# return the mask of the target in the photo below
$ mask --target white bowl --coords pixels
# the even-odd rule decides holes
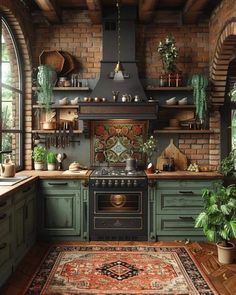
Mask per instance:
[[[65,97],[59,100],[59,105],[66,105],[68,102],[68,97]]]
[[[74,99],[70,101],[71,103],[71,105],[77,105],[79,100],[79,97],[75,97]]]
[[[182,105],[186,105],[187,103],[187,99],[189,98],[185,97],[181,99],[178,101],[178,104]]]
[[[173,97],[171,98],[167,100],[166,99],[166,104],[171,105],[172,105],[176,104],[177,100],[176,97]]]

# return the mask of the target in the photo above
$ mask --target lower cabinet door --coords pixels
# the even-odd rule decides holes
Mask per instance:
[[[0,287],[4,284],[6,280],[10,275],[12,272],[13,257],[11,236],[9,235],[2,237],[1,235],[0,246]]]
[[[198,215],[157,215],[157,236],[168,236],[172,237],[183,236],[189,237],[187,236],[203,236],[203,234],[202,229],[196,228],[194,228],[195,220],[196,216]]]
[[[80,225],[79,221],[80,213],[79,199],[75,192],[65,191],[63,195],[53,194],[43,194],[42,207],[42,224],[41,233],[43,234],[55,236],[78,235],[80,234]]]
[[[36,222],[37,218],[36,213],[36,199],[35,195],[30,195],[27,199],[26,203],[25,212],[25,231],[27,246],[28,247],[33,246],[31,245],[35,242],[36,236]]]

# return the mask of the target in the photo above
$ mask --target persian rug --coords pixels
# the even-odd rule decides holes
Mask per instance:
[[[56,295],[87,294],[139,294],[186,295],[206,295],[217,294],[210,285],[207,280],[198,268],[191,255],[185,247],[167,247],[133,246],[63,246],[59,245],[51,248],[45,257],[24,294],[52,294]]]

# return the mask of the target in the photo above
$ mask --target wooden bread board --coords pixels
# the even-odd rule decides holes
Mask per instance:
[[[173,140],[172,138],[170,141],[170,143],[164,150],[160,156],[158,157],[156,165],[156,169],[163,170],[163,165],[166,161],[165,158],[173,158],[174,160],[175,166],[175,170],[186,170],[187,168],[188,161],[186,155],[184,154],[174,145]]]

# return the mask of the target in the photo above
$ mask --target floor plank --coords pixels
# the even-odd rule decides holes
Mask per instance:
[[[54,244],[85,245],[110,245],[115,246],[119,245],[130,246],[134,245],[165,246],[176,246],[185,245],[190,251],[199,265],[219,294],[220,295],[236,295],[236,263],[229,265],[221,265],[217,259],[216,247],[214,244],[205,242],[195,242],[191,243],[170,241],[160,242],[113,242],[107,242],[103,241],[95,242],[46,242],[38,241],[31,249],[24,258],[13,275],[9,278],[4,287],[0,290],[0,294],[5,295],[20,295],[24,294],[24,291],[32,276],[37,269],[41,261],[50,247]]]

